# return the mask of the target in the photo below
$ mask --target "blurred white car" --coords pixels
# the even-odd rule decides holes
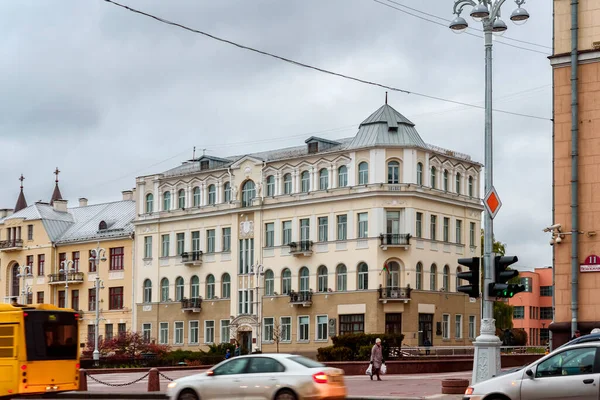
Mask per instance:
[[[345,399],[347,394],[343,370],[335,368],[331,368],[313,360],[300,356],[288,354],[254,354],[246,356],[235,357],[222,362],[205,372],[181,378],[169,383],[166,394],[171,400],[251,399],[280,400],[321,399]]]

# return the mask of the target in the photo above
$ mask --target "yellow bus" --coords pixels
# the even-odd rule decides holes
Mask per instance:
[[[49,304],[29,305],[0,304],[0,397],[78,390],[79,384],[79,353],[78,314],[72,310],[59,308]]]

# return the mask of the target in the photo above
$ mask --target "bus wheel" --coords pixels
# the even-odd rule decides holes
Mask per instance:
[[[179,394],[178,399],[179,400],[198,400],[198,397],[194,391],[189,389],[186,389]]]

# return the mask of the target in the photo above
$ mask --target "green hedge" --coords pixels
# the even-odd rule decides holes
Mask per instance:
[[[400,347],[404,336],[403,334],[396,335],[390,334],[372,334],[359,333],[355,334],[340,335],[332,338],[333,346],[323,347],[318,349],[317,357],[319,361],[367,361],[370,359],[372,346],[374,345],[377,338],[381,339],[382,343],[384,358],[388,358],[390,347]]]

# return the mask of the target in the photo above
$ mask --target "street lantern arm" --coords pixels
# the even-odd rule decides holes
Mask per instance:
[[[484,4],[488,7],[489,12],[489,16],[483,19],[486,20],[494,21],[499,14],[500,9],[503,4],[506,0],[495,0],[497,1],[489,0],[483,0],[479,3]],[[453,13],[459,15],[461,14],[465,6],[470,6],[475,7],[479,4],[472,0],[457,0],[454,5]],[[515,3],[519,6],[525,2],[525,0],[515,0]]]
[[[453,10],[453,13],[460,16],[465,6],[469,5],[473,7],[477,6],[476,2],[472,0],[459,0],[455,2]]]

